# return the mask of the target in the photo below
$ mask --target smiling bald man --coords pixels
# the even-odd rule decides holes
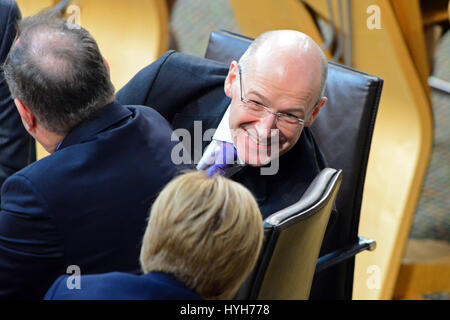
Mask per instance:
[[[236,161],[219,172],[247,187],[257,199],[263,218],[296,202],[302,195],[316,175],[327,165],[309,129],[327,100],[323,95],[327,74],[327,61],[320,47],[308,36],[300,32],[289,30],[278,30],[265,33],[256,38],[238,62],[233,60],[229,66],[216,62],[170,51],[137,74],[117,95],[119,102],[127,104],[140,104],[153,107],[169,121],[187,149],[191,151],[190,163],[198,168],[207,170],[216,163],[219,155],[226,154],[221,161]],[[235,157],[228,157],[228,149],[235,150]],[[221,148],[226,144],[232,148]]]

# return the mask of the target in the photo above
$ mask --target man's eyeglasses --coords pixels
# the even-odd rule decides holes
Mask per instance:
[[[266,113],[272,114],[276,116],[276,124],[278,128],[292,129],[296,129],[299,127],[304,126],[305,122],[304,120],[288,114],[282,113],[277,113],[272,111],[267,107],[255,101],[250,100],[243,97],[242,74],[240,65],[238,65],[240,86],[241,101],[243,106],[247,111],[247,112],[255,117],[262,118],[268,114]]]

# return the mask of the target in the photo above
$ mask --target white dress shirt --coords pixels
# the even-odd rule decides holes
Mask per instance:
[[[229,105],[217,128],[212,138],[212,140],[205,150],[205,151],[196,168],[199,170],[206,170],[210,166],[214,164],[216,160],[216,158],[220,153],[221,143],[222,141],[227,142],[234,145],[233,139],[229,125],[229,120],[230,108]],[[239,154],[237,157],[237,163],[242,167],[245,163],[239,158]],[[234,174],[235,170],[232,170]]]

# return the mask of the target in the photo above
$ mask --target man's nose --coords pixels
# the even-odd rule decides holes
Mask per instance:
[[[277,116],[276,115],[269,112],[266,112],[266,113],[258,122],[255,126],[259,136],[262,137],[270,137],[272,134],[271,130],[276,129]]]

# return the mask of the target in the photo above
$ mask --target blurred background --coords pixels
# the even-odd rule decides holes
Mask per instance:
[[[253,37],[272,29],[294,29],[307,33],[322,47],[329,59],[384,79],[384,85],[373,137],[362,203],[359,234],[377,240],[377,250],[357,255],[352,299],[450,299],[450,223],[449,152],[450,62],[449,1],[444,0],[215,0],[76,0],[71,2],[66,11],[67,17],[87,28],[93,35],[111,66],[114,85],[119,89],[139,70],[170,48],[195,56],[204,57],[210,33],[222,29]],[[60,2],[48,0],[18,0],[24,16]],[[379,285],[374,287],[367,284],[370,276],[380,277]],[[46,155],[38,148],[38,158]]]

